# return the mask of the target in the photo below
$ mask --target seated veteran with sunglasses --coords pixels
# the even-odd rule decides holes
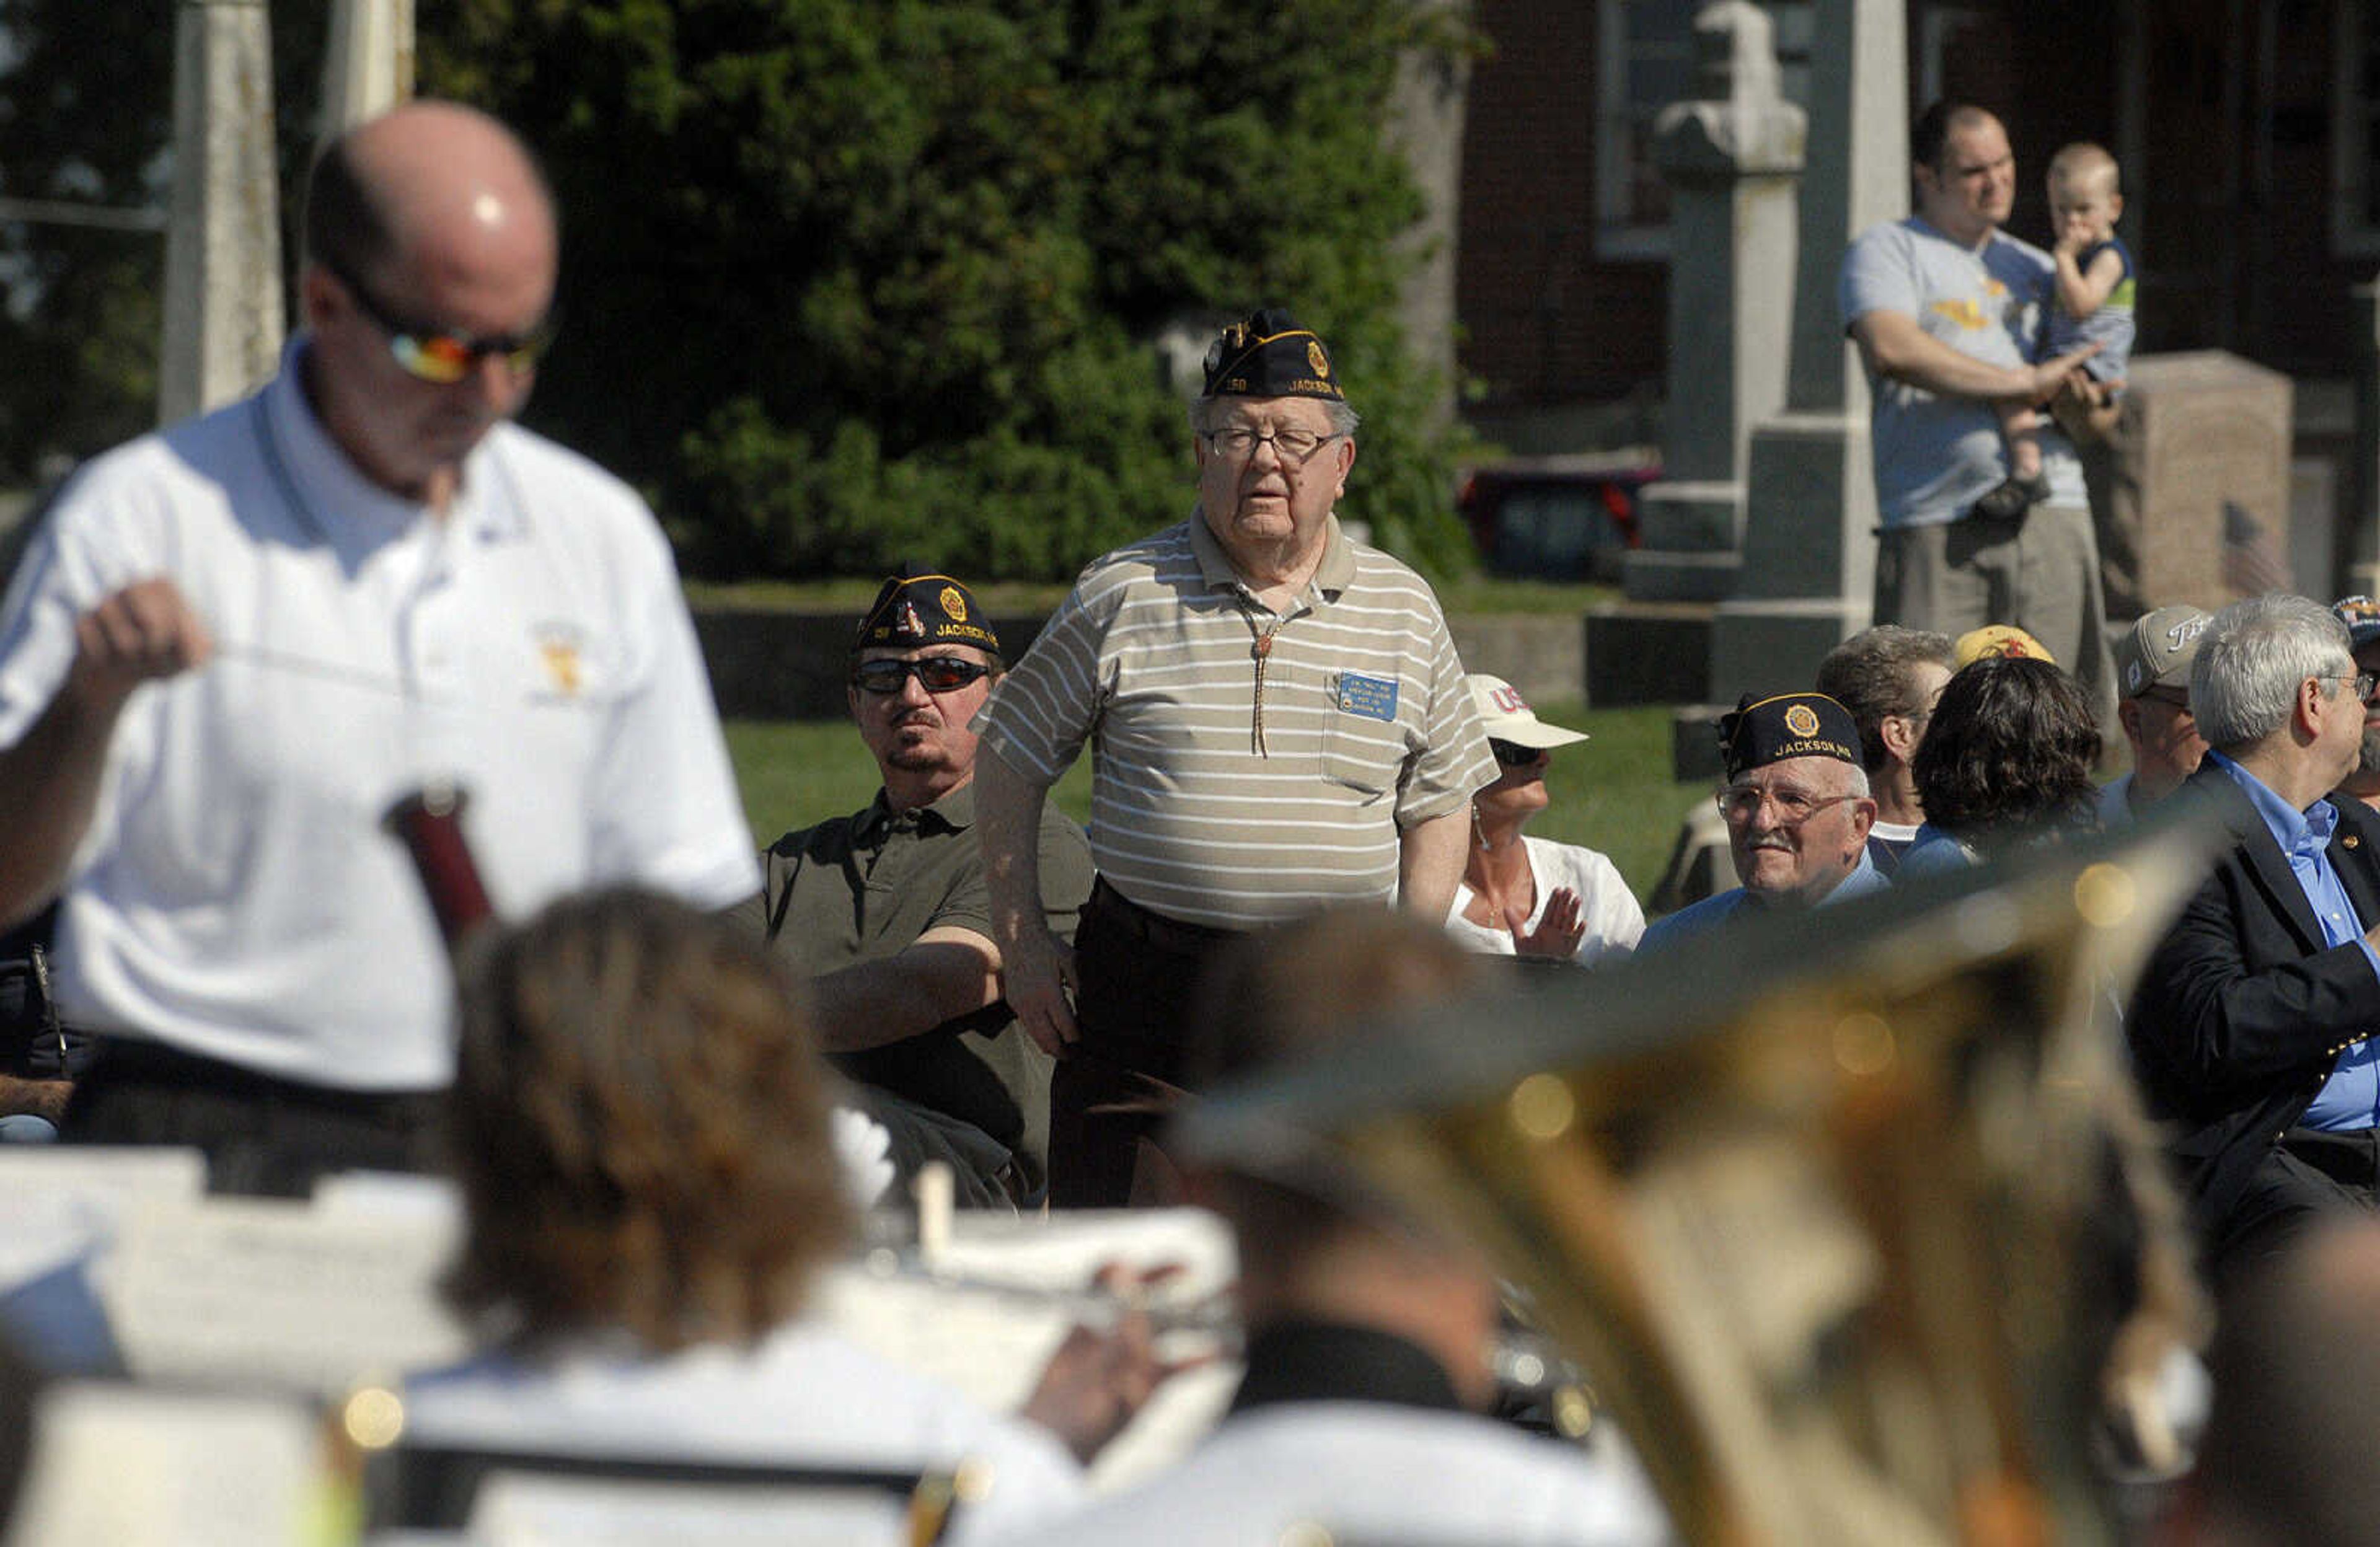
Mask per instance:
[[[403,847],[379,830],[382,814],[405,793],[442,778],[468,792],[464,824],[498,910],[512,915],[588,884],[637,882],[711,909],[742,903],[759,883],[750,835],[667,542],[641,499],[589,461],[507,422],[530,391],[555,292],[557,240],[552,200],[524,145],[492,118],[452,104],[419,102],[356,128],[326,148],[310,178],[298,292],[304,326],[256,396],[134,441],[85,465],[49,505],[0,614],[0,771],[15,821],[0,863],[0,927],[60,896],[52,981],[61,1017],[105,1042],[65,1115],[67,1139],[200,1146],[221,1190],[303,1191],[323,1169],[416,1165],[430,1101],[452,1078],[449,956]]]
[[[764,854],[765,890],[748,909],[754,927],[795,970],[808,978],[827,1057],[856,1084],[859,1101],[892,1135],[895,1173],[907,1176],[926,1159],[952,1163],[961,1202],[992,1206],[1038,1203],[1045,1188],[1051,1059],[1016,1024],[1005,1002],[975,821],[976,734],[968,727],[1003,670],[999,637],[965,586],[948,577],[905,568],[885,582],[853,640],[847,704],[883,784],[865,810],[784,834]],[[1056,936],[1070,941],[1093,878],[1088,846],[1079,827],[1052,807],[1042,810],[1038,847],[1042,917]]]
[[[1638,944],[1640,955],[1666,949],[1715,929],[1746,908],[1805,907],[1851,899],[1887,887],[1865,845],[1876,807],[1869,793],[1856,723],[1844,706],[1820,693],[1803,692],[1744,700],[1719,723],[1728,782],[1716,798],[1728,829],[1730,859],[1742,884],[1649,925]]]
[[[1550,803],[1545,777],[1554,749],[1587,739],[1585,733],[1545,724],[1509,683],[1488,674],[1471,674],[1467,681],[1499,767],[1499,777],[1472,798],[1473,838],[1463,878],[1447,916],[1447,928],[1462,945],[1486,953],[1588,965],[1632,951],[1645,926],[1641,907],[1609,857],[1591,849],[1528,835],[1522,829]]]

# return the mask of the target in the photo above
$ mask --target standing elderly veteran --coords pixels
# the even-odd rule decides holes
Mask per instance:
[[[1404,565],[1345,537],[1332,511],[1355,457],[1355,423],[1322,340],[1278,311],[1228,327],[1208,357],[1205,391],[1192,411],[1200,501],[1190,519],[1091,563],[1030,652],[995,691],[978,724],[988,752],[978,771],[982,840],[1010,1003],[1035,1040],[1061,1057],[1052,1083],[1051,1201],[1093,1206],[1124,1202],[1151,1114],[1096,1111],[1178,1080],[1187,997],[1200,964],[1223,940],[1340,902],[1396,900],[1434,924],[1445,917],[1463,868],[1471,794],[1498,774],[1451,638],[1430,587]],[[1034,841],[1046,793],[1089,737],[1094,747],[1091,845],[1099,873],[1072,952],[1046,926]]]
[[[2152,1111],[2178,1126],[2175,1150],[2213,1268],[2224,1273],[2265,1261],[2328,1214],[2371,1209],[2380,1152],[2380,1048],[2365,1040],[2380,1024],[2380,817],[2355,801],[2325,798],[2355,763],[2374,677],[2356,670],[2346,624],[2305,597],[2274,595],[2237,603],[2216,613],[2202,633],[2190,689],[2199,728],[2211,749],[2187,786],[2216,803],[2235,842],[2151,957],[2125,1027]]]
[[[1866,842],[1876,809],[1862,762],[1858,729],[1849,711],[1831,698],[1811,691],[1745,701],[1720,722],[1728,782],[1716,798],[1728,829],[1730,857],[1741,884],[1650,925],[1637,946],[1639,955],[1667,949],[1715,929],[1747,910],[1805,907],[1853,898],[1888,886],[1869,854]]]
[[[513,914],[589,883],[632,880],[719,909],[748,898],[759,882],[751,841],[668,544],[642,500],[591,463],[506,421],[528,396],[550,327],[558,250],[552,201],[524,146],[492,119],[455,104],[419,102],[357,128],[322,152],[309,186],[299,298],[305,326],[256,396],[133,442],[84,466],[49,508],[0,614],[0,779],[11,795],[12,840],[0,854],[0,921],[23,919],[62,892],[55,964],[59,1010],[110,1043],[67,1112],[67,1138],[202,1147],[221,1189],[301,1191],[322,1168],[418,1164],[420,1119],[452,1073],[447,952],[403,849],[377,828],[392,802],[424,783],[450,779],[469,792],[466,823],[497,909]]]
[[[946,575],[905,570],[885,581],[853,640],[846,703],[883,783],[862,811],[784,834],[763,855],[764,892],[748,909],[751,924],[786,962],[809,979],[822,1050],[892,1134],[901,1172],[935,1158],[953,1163],[965,1203],[1036,1202],[1045,1187],[1050,1057],[1016,1027],[1005,1004],[975,824],[976,737],[969,725],[1004,669],[999,637],[966,586]],[[1044,808],[1038,849],[1045,920],[1054,934],[1070,940],[1093,872],[1083,833],[1055,808]]]

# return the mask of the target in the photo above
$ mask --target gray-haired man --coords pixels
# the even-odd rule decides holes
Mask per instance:
[[[2316,602],[2277,594],[2238,603],[2215,615],[2200,638],[2190,689],[2198,726],[2211,749],[2187,786],[2217,804],[2235,841],[2154,954],[2125,1027],[2151,1107],[2179,1131],[2174,1147],[2214,1266],[2225,1273],[2261,1262],[2330,1213],[2372,1208],[2380,1167],[2380,1047],[2365,1040],[2380,1022],[2380,817],[2356,802],[2325,798],[2356,761],[2374,677],[2356,669],[2347,627]]]

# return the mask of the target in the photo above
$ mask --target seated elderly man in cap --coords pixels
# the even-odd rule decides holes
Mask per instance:
[[[905,1176],[928,1159],[952,1161],[963,1203],[1035,1203],[1045,1188],[1050,1059],[1016,1026],[1005,1002],[974,820],[977,738],[969,725],[1004,668],[998,637],[965,586],[945,575],[905,572],[886,581],[858,628],[852,650],[846,704],[879,767],[883,786],[865,810],[784,834],[764,855],[765,890],[748,910],[752,925],[812,986],[822,1048],[892,1137],[894,1169]],[[1053,934],[1068,939],[1092,881],[1088,847],[1075,823],[1051,808],[1041,812],[1038,851],[1042,915]]]
[[[2356,763],[2374,677],[2356,669],[2348,627],[2325,607],[2300,596],[2269,595],[2229,604],[2205,624],[2192,669],[2192,701],[2209,750],[2186,786],[2213,803],[2233,840],[2151,957],[2124,1026],[2152,1114],[2172,1123],[2177,1170],[2190,1195],[2210,1266],[2219,1276],[2257,1268],[2329,1215],[2372,1210],[2380,1175],[2380,818],[2357,801],[2326,798]]]
[[[1180,1078],[1188,990],[1203,962],[1235,934],[1279,924],[1336,902],[1397,903],[1435,924],[1445,919],[1463,870],[1472,795],[1498,774],[1449,630],[1429,585],[1395,558],[1349,540],[1332,512],[1354,462],[1356,421],[1322,341],[1283,312],[1267,310],[1226,329],[1208,356],[1205,392],[1191,409],[1199,504],[1190,518],[1093,562],[983,712],[982,840],[1010,999],[1027,1031],[1062,1059],[1052,1083],[1051,1202],[1066,1207],[1124,1203],[1156,1118],[1147,1109]],[[1048,790],[1087,743],[1094,758],[1091,844],[1100,874],[1071,952],[1048,929],[1035,877],[1033,835]]]
[[[2112,828],[2130,822],[2148,806],[2174,792],[2199,766],[2206,749],[2190,704],[2189,677],[2209,615],[2194,607],[2180,605],[2155,609],[2139,617],[2114,643],[2119,724],[2132,751],[2133,768],[2102,788],[2097,812],[2102,828]]]
[[[1669,949],[1716,928],[1746,910],[1805,907],[1855,897],[1888,886],[1870,858],[1866,842],[1876,809],[1861,759],[1859,732],[1848,709],[1822,693],[1805,692],[1750,700],[1719,722],[1729,781],[1716,798],[1729,831],[1730,857],[1742,886],[1694,905],[1650,926],[1638,944],[1639,955]]]
[[[2359,670],[2380,673],[2380,603],[2367,596],[2358,595],[2342,599],[2333,605],[2333,613],[2349,627],[2355,662]],[[2375,810],[2380,810],[2380,708],[2367,704],[2358,764],[2340,784],[2339,791]]]

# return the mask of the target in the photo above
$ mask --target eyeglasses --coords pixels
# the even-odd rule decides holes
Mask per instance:
[[[914,676],[929,694],[954,691],[993,673],[991,665],[953,656],[931,656],[910,660],[881,658],[860,662],[851,670],[850,682],[854,687],[880,696],[901,693],[908,677]]]
[[[2351,677],[2345,674],[2321,674],[2314,679],[2326,682],[2351,682],[2358,700],[2367,705],[2373,704],[2375,689],[2380,689],[2380,674],[2367,671],[2354,674]]]
[[[402,369],[418,379],[436,384],[453,384],[468,378],[483,359],[500,356],[516,377],[529,372],[553,340],[558,325],[552,313],[527,334],[478,335],[434,329],[400,317],[341,266],[325,261],[323,266],[344,286],[368,318],[388,336],[392,355]]]
[[[1730,822],[1749,822],[1755,817],[1764,800],[1775,807],[1780,825],[1798,826],[1827,808],[1860,798],[1851,794],[1823,798],[1789,786],[1770,789],[1741,785],[1718,791],[1715,803],[1724,818]]]
[[[1207,432],[1209,446],[1219,455],[1235,462],[1251,459],[1258,444],[1270,444],[1282,465],[1293,469],[1303,466],[1323,446],[1343,436],[1336,432],[1319,435],[1299,429],[1278,429],[1269,434],[1260,434],[1254,427],[1231,426]]]
[[[1543,754],[1543,749],[1523,746],[1507,740],[1490,737],[1488,746],[1498,763],[1507,766],[1524,766],[1534,764]]]

